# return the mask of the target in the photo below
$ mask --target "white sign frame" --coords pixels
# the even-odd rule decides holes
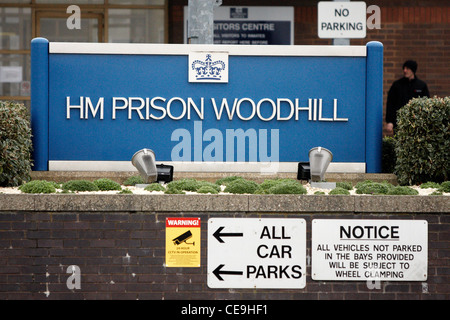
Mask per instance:
[[[244,288],[301,289],[306,286],[306,223],[304,219],[254,218],[210,218],[208,222],[208,245],[207,266],[208,270],[207,283],[209,288]]]
[[[366,4],[364,1],[351,1],[346,2],[342,1],[322,1],[318,3],[318,37],[323,39],[352,38],[366,38],[366,19],[367,21]],[[324,31],[323,24],[327,27]]]
[[[313,280],[356,281],[426,281],[427,277],[428,253],[428,224],[426,220],[374,220],[350,219],[346,220],[332,219],[313,219],[312,226],[311,257],[312,255],[311,276]]]

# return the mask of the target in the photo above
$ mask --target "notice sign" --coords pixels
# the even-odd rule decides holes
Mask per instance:
[[[428,225],[426,220],[347,220],[315,219],[312,223],[312,280],[350,280],[363,281],[367,280],[390,281],[425,281],[427,277],[428,235]]]
[[[208,220],[208,287],[215,288],[304,288],[306,284],[306,224],[304,219],[265,219],[213,218]]]
[[[166,267],[200,267],[201,255],[200,244],[201,246],[201,233],[200,218],[166,218]]]
[[[324,1],[318,3],[318,34],[319,38],[366,38],[366,3],[362,1],[343,2],[339,1]]]

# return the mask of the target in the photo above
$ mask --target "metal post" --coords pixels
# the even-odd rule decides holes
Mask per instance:
[[[222,0],[189,0],[188,5],[188,42],[192,44],[213,44],[214,38],[214,8],[219,6],[222,4]]]

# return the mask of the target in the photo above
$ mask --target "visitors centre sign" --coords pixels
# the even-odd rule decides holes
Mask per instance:
[[[130,160],[137,150],[148,148],[155,152],[157,163],[172,164],[177,171],[296,172],[298,161],[308,161],[308,150],[320,146],[332,151],[334,160],[327,171],[354,172],[379,172],[381,166],[382,91],[382,66],[383,48],[380,42],[371,42],[364,46],[249,46],[166,44],[60,43],[49,42],[42,38],[32,39],[32,85],[31,104],[35,170],[134,170]]]

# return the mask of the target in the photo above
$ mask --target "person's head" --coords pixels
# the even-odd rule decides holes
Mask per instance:
[[[412,79],[415,77],[415,74],[417,70],[417,62],[416,62],[412,60],[407,60],[403,65],[403,71],[404,77],[405,77],[411,80]]]

